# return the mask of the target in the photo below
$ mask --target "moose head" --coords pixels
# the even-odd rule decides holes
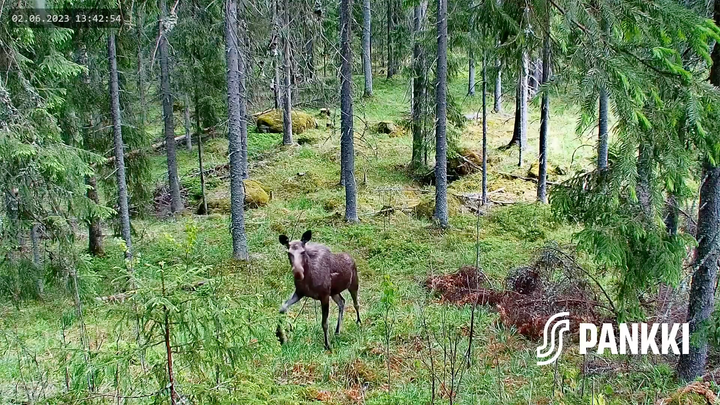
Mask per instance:
[[[301,281],[304,279],[305,273],[305,269],[307,265],[307,255],[305,247],[306,243],[311,239],[312,233],[309,229],[302,234],[301,240],[290,241],[286,235],[279,235],[279,242],[288,249],[288,258],[290,262],[295,279]]]

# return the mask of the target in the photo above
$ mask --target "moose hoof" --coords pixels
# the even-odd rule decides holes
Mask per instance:
[[[280,308],[279,311],[280,314],[285,314],[287,312],[287,308],[283,306],[283,307]]]

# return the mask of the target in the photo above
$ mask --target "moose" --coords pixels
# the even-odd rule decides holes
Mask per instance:
[[[322,309],[322,324],[325,348],[331,351],[328,336],[329,301],[331,297],[338,306],[339,312],[335,334],[339,333],[343,317],[345,301],[341,294],[344,290],[348,290],[352,298],[357,317],[356,322],[360,324],[359,306],[357,298],[358,286],[358,277],[355,262],[349,254],[343,253],[333,254],[327,246],[315,243],[309,243],[312,233],[308,230],[302,234],[301,240],[290,241],[286,235],[279,235],[279,242],[286,247],[294,278],[295,290],[288,300],[284,302],[279,311],[281,314],[285,314],[288,308],[306,296],[320,301]]]

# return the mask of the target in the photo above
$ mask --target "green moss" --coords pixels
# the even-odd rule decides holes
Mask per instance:
[[[282,133],[283,131],[283,114],[282,110],[272,110],[257,117],[256,123],[257,131],[261,133],[265,132]],[[318,126],[317,122],[313,116],[307,113],[299,111],[292,111],[291,114],[292,126],[293,134],[300,134],[308,129],[315,128]]]

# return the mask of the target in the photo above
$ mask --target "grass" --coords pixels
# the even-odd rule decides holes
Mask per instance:
[[[191,293],[178,290],[175,311],[176,376],[179,391],[203,403],[279,404],[348,403],[385,404],[429,403],[430,391],[428,333],[432,334],[435,367],[442,367],[442,348],[459,335],[464,346],[472,308],[443,305],[427,294],[421,284],[429,274],[450,272],[475,261],[476,216],[466,211],[452,217],[449,231],[439,232],[430,221],[399,211],[387,217],[375,215],[385,205],[399,206],[418,195],[403,193],[402,188],[423,189],[401,169],[410,159],[410,136],[392,138],[363,130],[364,122],[402,121],[408,111],[407,79],[376,79],[373,99],[356,101],[356,167],[359,183],[359,225],[343,223],[344,192],[339,186],[339,130],[315,129],[305,134],[317,143],[281,148],[281,134],[249,133],[250,174],[274,192],[268,206],[246,211],[246,224],[251,261],[247,264],[232,262],[227,215],[196,216],[189,213],[172,218],[135,220],[136,276],[142,288],[157,288],[160,272],[180,280],[208,279],[213,282]],[[584,378],[579,371],[583,361],[574,347],[565,353],[556,369],[535,366],[535,343],[500,325],[495,310],[478,307],[472,365],[464,376],[456,404],[589,403],[591,388],[598,404],[654,403],[656,397],[675,390],[671,365],[608,357],[609,364],[627,366]],[[64,394],[64,370],[69,370],[70,384],[81,392],[86,381],[79,325],[71,297],[58,286],[43,302],[25,302],[17,309],[7,302],[0,307],[0,403],[17,403],[46,385],[43,395],[54,403],[113,403],[113,396],[90,399],[80,394]],[[150,313],[165,305],[153,300],[137,303],[106,304],[93,297],[114,293],[123,285],[122,251],[117,239],[107,239],[106,258],[89,259],[79,268],[84,320],[99,392],[113,393],[118,384],[124,395],[161,394],[128,400],[128,404],[166,402],[163,346],[154,344],[145,351],[146,372],[139,363],[133,317],[144,310]],[[497,151],[511,136],[511,115],[489,116],[490,186],[494,198],[518,202],[510,206],[498,205],[480,219],[480,267],[498,286],[509,271],[531,261],[536,251],[546,243],[570,244],[575,227],[554,223],[547,206],[534,204],[534,183],[503,178],[499,172],[523,175],[537,154],[538,111],[532,108],[527,166],[522,169],[516,167],[517,151]],[[296,238],[306,229],[312,229],[314,240],[351,254],[359,264],[362,326],[354,325],[354,309],[348,304],[342,333],[332,338],[333,352],[323,351],[318,302],[307,300],[295,305],[284,318],[276,310],[292,291],[292,277],[277,235],[284,233]],[[550,139],[550,163],[580,170],[592,163],[592,148],[580,147],[591,141],[575,135],[572,108],[554,106]],[[208,358],[214,351],[206,340],[193,340],[204,333],[179,331],[213,323],[230,332],[233,357]],[[179,172],[183,186],[196,187],[196,152],[178,148]],[[205,142],[205,164],[208,168],[226,163],[227,141],[218,138]],[[477,110],[479,95],[467,99],[463,77],[453,80],[449,90],[467,113]],[[472,123],[462,131],[461,146],[480,150],[481,129]],[[451,193],[477,192],[480,175],[472,175],[450,185]],[[158,153],[152,160],[153,182],[165,182],[164,154]],[[227,180],[208,178],[209,194],[227,194]],[[280,347],[274,333],[279,322],[286,326],[290,342]],[[448,387],[438,382],[436,403],[448,403]],[[334,325],[337,311],[331,306],[330,325]],[[385,336],[390,337],[388,359]],[[396,298],[388,305],[388,294]]]

